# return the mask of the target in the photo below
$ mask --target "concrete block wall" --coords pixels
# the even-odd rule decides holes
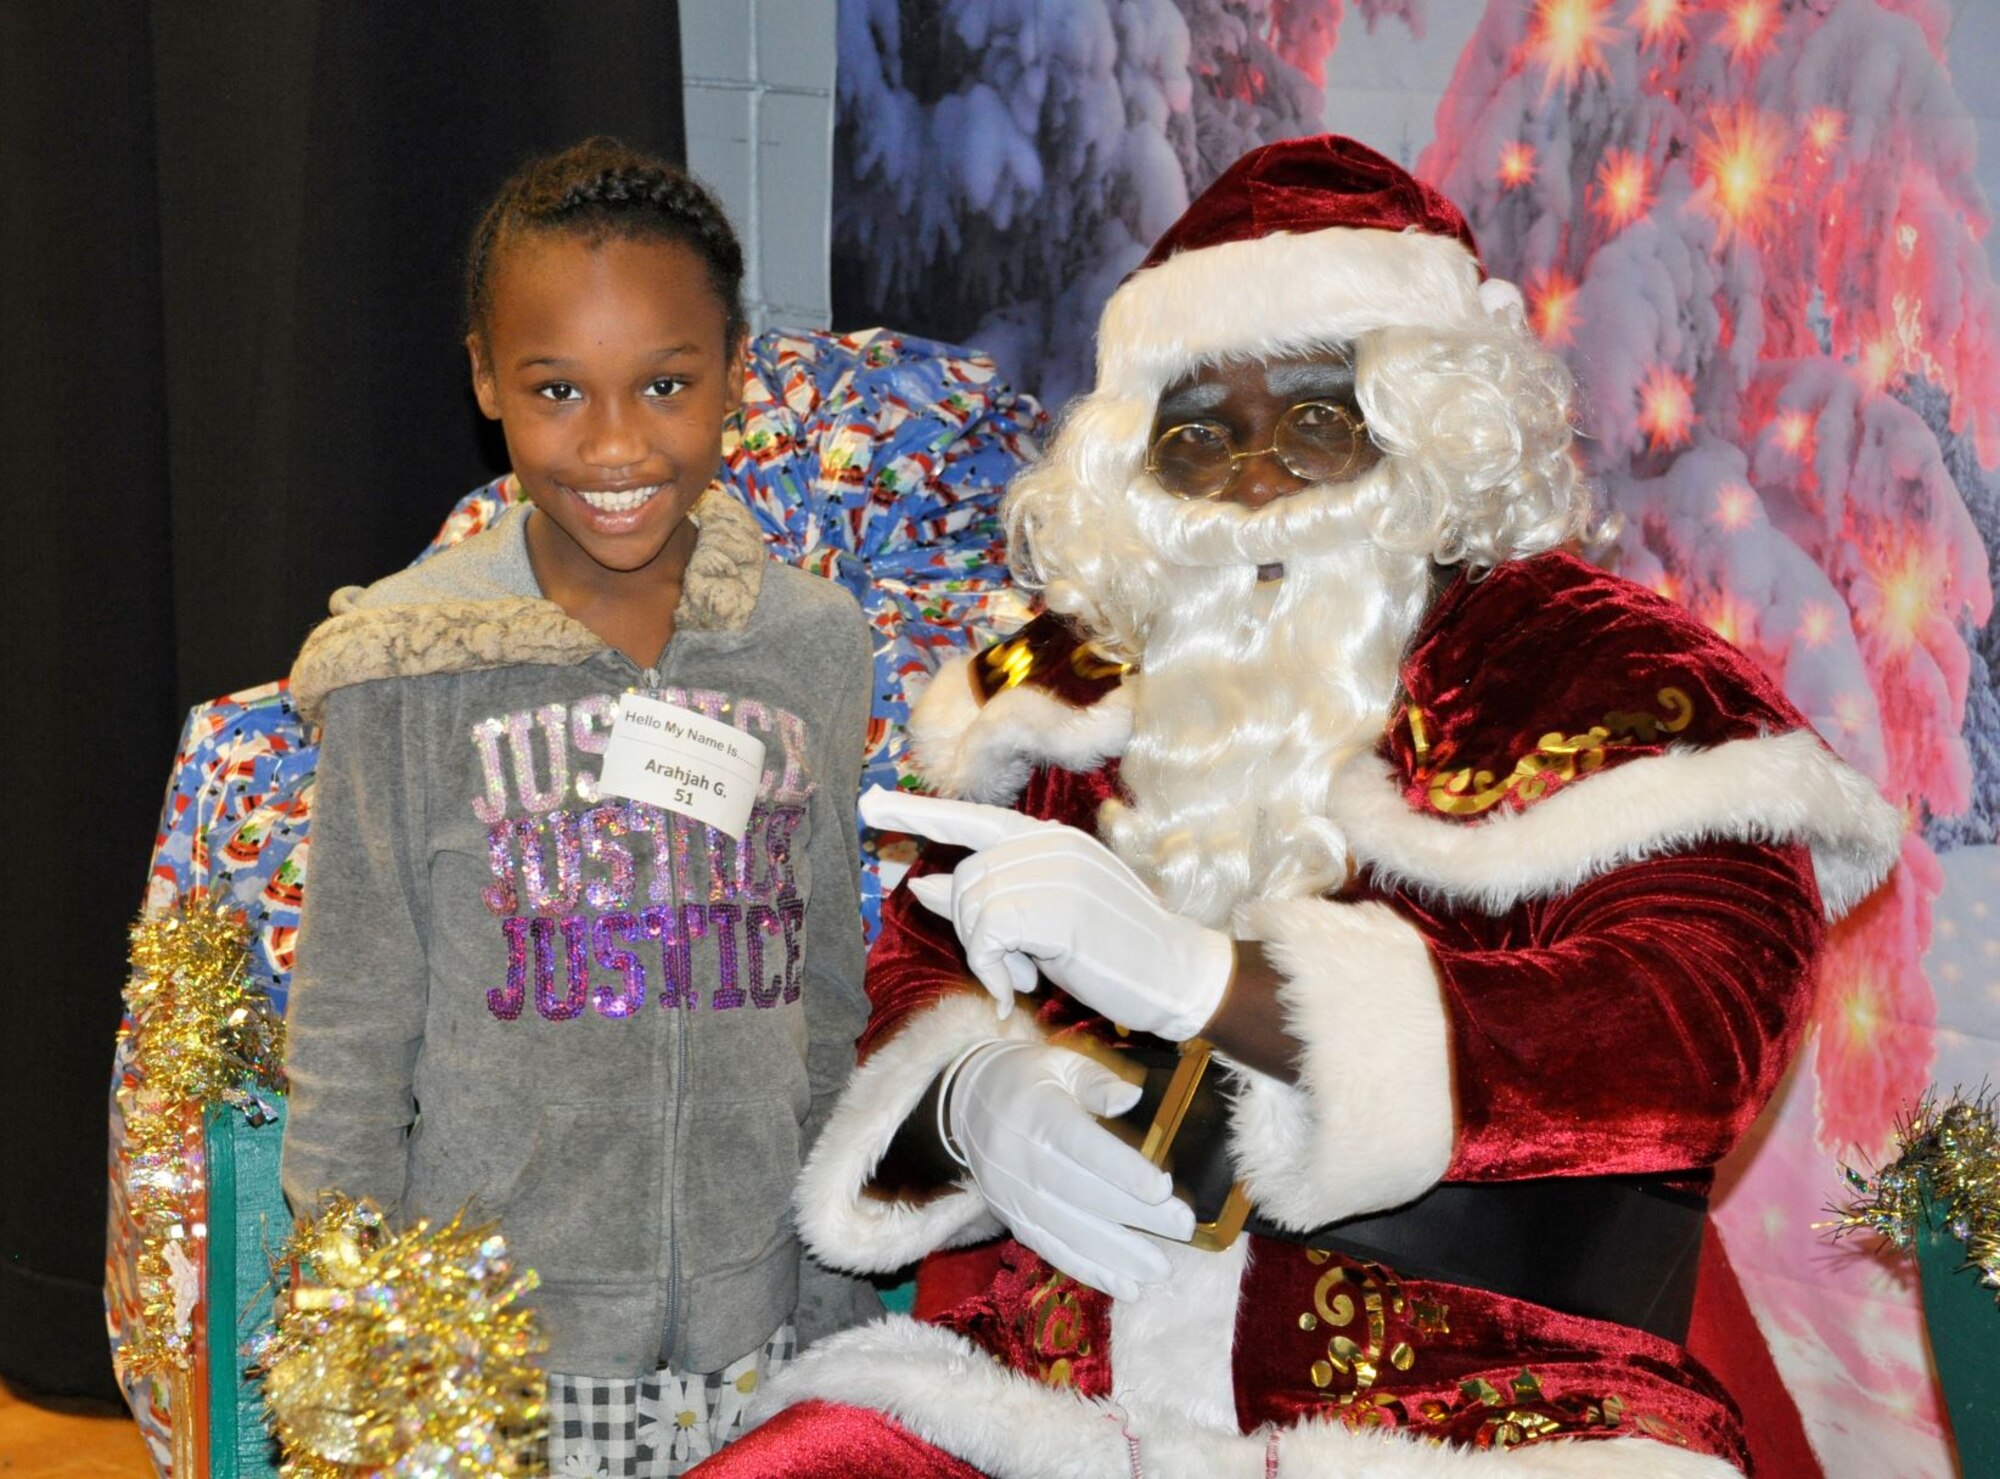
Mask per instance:
[[[772,326],[824,327],[830,322],[829,254],[831,157],[834,97],[836,0],[681,0],[680,11],[688,164],[721,198],[743,241],[746,253],[745,304],[753,332]]]

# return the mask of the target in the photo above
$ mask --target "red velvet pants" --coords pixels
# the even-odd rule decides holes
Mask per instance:
[[[982,1472],[920,1439],[892,1419],[872,1410],[809,1400],[787,1409],[690,1471],[688,1479],[984,1479]]]

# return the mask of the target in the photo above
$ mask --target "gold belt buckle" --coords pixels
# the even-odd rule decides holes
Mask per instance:
[[[1175,1147],[1186,1117],[1213,1064],[1212,1045],[1197,1037],[1181,1044],[1174,1069],[1149,1123],[1142,1129],[1128,1117],[1106,1120],[1106,1126],[1136,1148],[1152,1164],[1175,1174]],[[1211,1221],[1198,1221],[1189,1244],[1205,1251],[1220,1251],[1234,1244],[1248,1218],[1252,1203],[1240,1181],[1233,1181],[1218,1213]],[[1148,1067],[1128,1053],[1118,1052],[1086,1033],[1056,1038],[1062,1046],[1080,1052],[1107,1067],[1125,1081],[1145,1086],[1150,1075]]]

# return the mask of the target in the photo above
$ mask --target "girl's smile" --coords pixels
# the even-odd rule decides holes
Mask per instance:
[[[665,485],[659,482],[628,489],[606,488],[591,489],[567,488],[563,490],[583,500],[592,510],[605,515],[631,514],[641,508],[660,492]]]

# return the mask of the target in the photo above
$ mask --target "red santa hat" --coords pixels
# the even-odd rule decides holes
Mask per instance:
[[[1481,327],[1493,316],[1519,312],[1521,297],[1511,284],[1484,279],[1470,227],[1452,202],[1386,157],[1350,139],[1330,135],[1286,140],[1257,148],[1232,165],[1195,201],[1112,296],[1100,321],[1097,391],[1152,400],[1165,385],[1199,364],[1235,355],[1266,357],[1349,340],[1368,330],[1403,325],[1453,330]]]

